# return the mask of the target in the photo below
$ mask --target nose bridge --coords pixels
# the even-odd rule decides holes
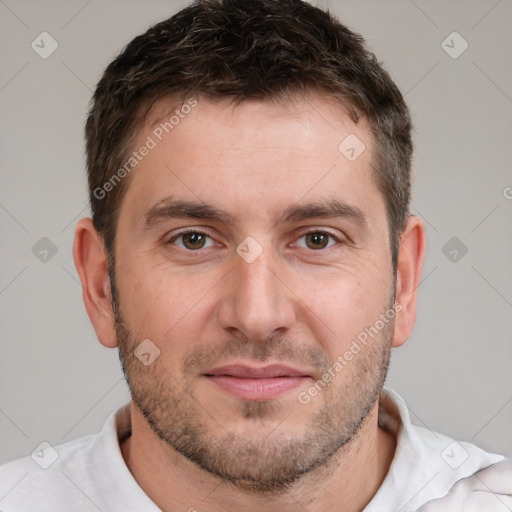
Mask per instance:
[[[230,282],[222,299],[219,311],[219,321],[224,329],[236,329],[242,331],[248,337],[256,341],[267,339],[275,330],[289,328],[294,320],[295,313],[291,295],[279,278],[280,266],[270,247],[265,249],[254,241],[247,239],[238,246],[234,262],[233,272],[230,272]]]
[[[244,260],[237,263],[237,277],[239,281],[240,292],[245,298],[247,303],[254,301],[263,301],[258,305],[262,307],[269,305],[277,299],[276,295],[280,291],[276,289],[281,285],[276,276],[276,271],[272,270],[272,258],[267,250],[250,263]]]

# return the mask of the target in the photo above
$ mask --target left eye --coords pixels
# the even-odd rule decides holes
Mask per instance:
[[[189,250],[198,250],[213,246],[214,242],[209,235],[199,231],[192,231],[188,232],[182,233],[171,239],[168,243],[175,243],[178,247]],[[206,245],[208,241],[209,239],[209,245]],[[181,243],[176,242],[181,240]]]
[[[338,242],[332,234],[326,232],[318,231],[313,231],[308,233],[303,234],[299,239],[300,240],[304,239],[306,245],[298,245],[303,248],[316,250],[323,249],[330,247]]]

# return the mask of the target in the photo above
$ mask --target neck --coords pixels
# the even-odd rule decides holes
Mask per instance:
[[[359,512],[366,506],[380,487],[390,467],[394,454],[396,442],[394,436],[378,428],[378,402],[373,408],[355,438],[339,451],[324,465],[306,475],[285,492],[277,494],[258,494],[239,489],[206,472],[167,445],[155,435],[132,401],[131,405],[132,435],[120,444],[125,462],[140,486],[149,497],[163,512],[194,511],[208,512],[233,511],[259,512],[269,510],[279,510],[283,512],[296,511],[299,504],[310,512],[318,512],[328,510],[342,510],[346,512]]]

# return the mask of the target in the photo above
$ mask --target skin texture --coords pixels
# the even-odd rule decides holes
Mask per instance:
[[[425,233],[420,218],[409,216],[401,242],[397,279],[394,283],[385,202],[371,175],[372,139],[362,119],[357,125],[335,104],[314,94],[283,105],[249,100],[235,107],[227,101],[203,100],[138,164],[121,205],[115,251],[115,278],[119,314],[114,315],[104,248],[89,218],[78,222],[73,256],[82,282],[85,305],[100,342],[109,348],[118,346],[131,391],[132,436],[120,446],[126,463],[145,492],[163,510],[297,510],[297,501],[312,512],[331,509],[359,511],[371,500],[387,473],[395,448],[395,438],[378,428],[378,396],[384,381],[391,348],[402,345],[410,335],[416,316],[416,295],[425,249]],[[213,368],[233,364],[257,367],[283,363],[307,375],[298,386],[268,400],[245,400],[224,390],[205,375]],[[352,342],[394,305],[401,304],[394,318],[305,405],[298,400],[299,393],[308,390],[350,347]],[[147,211],[164,205],[171,198],[215,205],[234,217],[229,223],[213,219],[161,218],[147,225]],[[363,221],[349,216],[278,221],[286,209],[333,198],[361,211]],[[173,107],[170,99],[156,103],[134,146],[141,146],[153,130],[152,123]],[[367,148],[353,163],[338,151],[339,143],[354,133]],[[159,348],[161,355],[146,367],[134,355],[134,350],[146,338]],[[235,250],[246,237],[253,237],[263,252],[249,264]],[[184,227],[203,231],[207,238],[179,237]],[[333,235],[319,238],[304,232]]]

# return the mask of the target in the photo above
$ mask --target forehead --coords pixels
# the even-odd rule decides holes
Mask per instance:
[[[342,105],[333,100],[314,95],[283,102],[249,100],[236,104],[228,100],[213,101],[203,98],[197,98],[180,108],[181,104],[172,98],[163,99],[155,104],[136,140],[135,151],[151,141],[152,148],[138,164],[130,179],[127,195],[133,207],[140,211],[156,204],[171,195],[219,205],[229,202],[233,209],[242,214],[255,215],[250,202],[258,202],[260,214],[273,209],[274,218],[279,216],[278,209],[286,203],[296,203],[307,196],[308,202],[337,195],[347,203],[359,201],[358,207],[363,210],[377,190],[373,180],[371,165],[373,144],[370,131],[362,118],[356,125]]]
[[[323,139],[326,150],[334,134],[334,139],[344,134],[356,134],[370,143],[371,135],[364,117],[360,117],[356,125],[349,110],[336,99],[324,96],[317,92],[309,91],[302,96],[292,95],[286,100],[272,99],[236,101],[230,98],[207,99],[203,97],[193,98],[179,102],[173,97],[161,99],[154,104],[147,116],[140,134],[143,138],[150,132],[158,142],[169,142],[172,136],[180,136],[184,131],[192,143],[201,141],[194,140],[194,134],[209,132],[210,137],[218,149],[228,149],[219,143],[227,141],[231,149],[236,149],[237,144],[247,148],[260,142],[267,147],[274,147],[269,142],[269,134],[278,132],[281,137],[273,140],[276,147],[297,150],[300,143],[305,152],[309,149],[317,151],[319,139]],[[337,144],[330,148],[337,157]]]

